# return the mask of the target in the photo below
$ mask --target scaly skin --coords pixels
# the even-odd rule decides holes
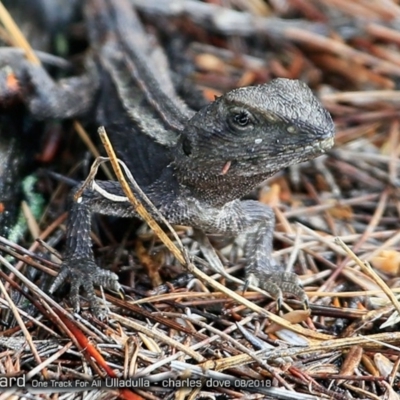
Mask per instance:
[[[280,300],[282,292],[289,292],[306,301],[297,276],[286,272],[271,258],[274,215],[269,207],[256,201],[240,201],[239,198],[281,168],[315,157],[333,144],[333,126],[328,114],[318,103],[308,88],[302,82],[279,79],[265,85],[235,90],[215,101],[189,119],[180,134],[180,140],[170,149],[174,160],[164,169],[160,178],[143,190],[170,223],[188,225],[203,229],[209,233],[234,235],[247,234],[245,252],[247,260],[246,276],[250,283],[260,286]],[[117,275],[100,269],[95,265],[89,236],[91,212],[124,217],[137,216],[128,203],[109,201],[96,192],[87,189],[78,202],[72,202],[68,222],[67,251],[61,272],[52,288],[53,292],[68,275],[73,281],[73,302],[76,308],[79,304],[78,287],[85,284],[84,288],[90,295],[91,306],[98,314],[100,306],[88,287],[87,275],[92,277],[94,283],[118,289]],[[104,189],[113,194],[124,196],[118,182],[97,182]],[[77,270],[87,278],[78,280]],[[254,103],[253,99],[260,99],[265,101]],[[222,172],[227,162],[231,166]],[[235,121],[240,116],[240,125]],[[281,115],[286,112],[285,119]]]
[[[170,223],[194,226],[210,233],[246,236],[245,256],[247,260],[246,276],[250,283],[260,286],[280,300],[283,292],[292,293],[306,303],[306,298],[296,274],[286,272],[271,258],[274,223],[274,214],[270,208],[256,201],[240,201],[241,197],[279,170],[293,164],[312,159],[323,153],[333,145],[334,126],[330,116],[305,84],[294,80],[278,79],[263,85],[236,89],[222,96],[196,113],[188,109],[176,95],[167,73],[160,60],[160,54],[151,53],[146,35],[129,3],[124,0],[87,0],[86,15],[89,34],[94,52],[89,74],[81,78],[81,85],[75,77],[71,85],[56,86],[38,67],[27,67],[32,81],[40,88],[46,88],[46,105],[39,91],[28,102],[33,114],[40,116],[68,117],[85,112],[97,97],[96,122],[105,126],[121,159],[125,161],[144,191]],[[116,290],[120,288],[116,274],[100,269],[95,263],[90,240],[90,214],[94,212],[123,217],[137,216],[129,203],[110,201],[91,189],[86,189],[78,201],[71,200],[67,225],[67,245],[61,271],[49,291],[54,292],[68,277],[72,283],[71,300],[75,308],[79,308],[79,287],[87,292],[92,312],[102,316],[101,305],[94,293],[94,285],[99,284]],[[116,181],[97,182],[104,189],[111,193],[123,196],[123,192]],[[76,101],[79,85],[83,88],[90,88],[91,97],[78,106]],[[64,98],[56,100],[62,92]]]

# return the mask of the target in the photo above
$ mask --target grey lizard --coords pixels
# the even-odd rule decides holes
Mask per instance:
[[[289,292],[306,302],[306,297],[296,274],[284,272],[283,267],[275,263],[271,256],[274,225],[274,212],[269,207],[256,201],[240,199],[271,175],[290,165],[315,158],[333,145],[334,125],[329,114],[322,106],[307,85],[297,80],[275,79],[267,84],[236,89],[220,97],[196,113],[188,108],[176,95],[162,54],[151,46],[144,30],[129,2],[125,0],[88,0],[85,4],[85,14],[93,54],[88,65],[88,73],[56,85],[40,66],[26,66],[30,79],[38,90],[28,101],[29,108],[37,118],[78,116],[92,110],[97,124],[105,126],[119,157],[125,162],[147,195],[170,223],[193,226],[209,233],[231,235],[246,234],[245,256],[247,261],[246,278],[250,283],[260,286],[280,300],[283,292]],[[92,312],[101,315],[101,305],[94,292],[94,285],[102,285],[116,290],[120,288],[117,275],[99,268],[95,262],[90,238],[91,216],[92,212],[123,217],[137,217],[129,203],[110,201],[88,187],[77,201],[71,201],[67,226],[66,250],[60,272],[49,291],[53,292],[68,278],[71,282],[71,300],[75,309],[79,309],[79,290],[82,286],[87,293]],[[99,186],[114,194],[124,195],[117,181],[100,181]]]

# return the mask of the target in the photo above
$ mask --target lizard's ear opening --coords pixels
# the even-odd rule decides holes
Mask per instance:
[[[183,152],[184,152],[186,156],[190,156],[192,152],[192,147],[190,142],[188,138],[186,137],[184,137],[182,141],[182,146]]]

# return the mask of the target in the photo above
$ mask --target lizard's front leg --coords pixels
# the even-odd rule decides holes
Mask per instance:
[[[78,311],[80,307],[79,294],[79,289],[82,287],[86,293],[89,301],[90,308],[94,314],[101,317],[105,315],[102,310],[100,301],[96,295],[93,286],[98,285],[117,291],[122,289],[118,282],[118,277],[115,273],[102,269],[95,263],[90,235],[91,227],[91,214],[94,212],[123,217],[130,217],[135,215],[133,209],[128,202],[118,202],[112,201],[104,197],[95,191],[87,188],[76,201],[71,195],[69,212],[67,221],[66,248],[63,262],[61,266],[60,272],[50,288],[50,293],[54,293],[61,284],[68,279],[71,283],[70,300],[75,310]],[[112,181],[105,181],[101,182],[97,182],[100,187],[113,195],[124,196],[121,188],[118,182]],[[77,191],[73,189],[72,194]]]
[[[308,306],[308,301],[298,277],[295,273],[285,272],[283,267],[275,262],[272,256],[273,233],[275,225],[275,217],[271,208],[259,202],[250,200],[244,201],[235,200],[217,209],[197,208],[192,205],[188,207],[188,217],[183,216],[180,221],[172,221],[199,227],[209,233],[235,235],[245,235],[246,278],[248,282],[269,292],[280,304],[283,292],[293,294]],[[177,219],[170,216],[172,220]]]
[[[255,201],[243,201],[241,204],[247,217],[252,223],[245,233],[246,237],[245,256],[247,261],[246,270],[246,278],[249,284],[262,288],[271,294],[277,300],[279,308],[282,300],[282,293],[289,293],[294,295],[306,305],[308,306],[308,299],[303,289],[299,278],[295,273],[285,272],[284,268],[273,259],[272,254],[273,233],[275,225],[275,218],[272,208]]]

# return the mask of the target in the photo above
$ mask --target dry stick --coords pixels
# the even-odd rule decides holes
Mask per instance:
[[[19,28],[16,24],[11,16],[8,12],[4,5],[0,1],[0,20],[3,24],[10,36],[14,39],[16,44],[23,49],[26,53],[26,58],[31,62],[36,65],[40,65],[41,63],[37,56],[36,56],[28,42]]]
[[[63,321],[60,318],[58,314],[60,314],[67,318],[71,321],[73,321],[72,315],[68,313],[65,309],[49,296],[38,288],[38,287],[7,261],[4,257],[0,255],[0,264],[2,264],[6,267],[34,293],[40,297],[42,304],[47,310],[48,314],[55,320],[57,321],[57,325],[62,331],[68,335],[78,349],[82,349],[81,348],[75,337],[65,325]],[[96,371],[96,365],[93,363],[91,365]]]
[[[33,214],[31,209],[26,201],[22,201],[21,206],[27,225],[30,233],[33,238],[37,238],[40,234],[40,229],[38,223],[35,218]]]
[[[50,225],[39,235],[39,238],[44,240],[45,239],[51,234],[53,230],[55,230],[66,216],[65,214],[64,214],[59,217]],[[38,246],[39,248],[39,243],[40,242],[36,241],[30,246],[29,251],[33,252]],[[16,270],[20,270],[25,263],[25,261],[20,260],[15,267]],[[6,282],[5,286],[8,290],[9,285],[9,284],[10,283]],[[12,279],[14,275],[11,271],[10,278],[11,279]]]
[[[398,178],[398,172],[397,166],[399,159],[399,148],[398,148],[400,132],[399,129],[399,122],[397,118],[396,120],[392,121],[389,133],[389,142],[391,151],[390,154],[390,160],[388,164],[389,177],[389,181],[396,185]]]
[[[153,371],[175,360],[181,356],[181,352],[176,352],[176,353],[152,364],[143,369],[139,371],[137,377],[147,376]],[[210,344],[220,339],[220,335],[214,335],[209,337],[208,337],[200,342],[193,344],[190,348],[193,350],[195,350],[210,346]],[[245,325],[254,318],[253,314],[242,319],[238,324]],[[231,333],[237,329],[237,325],[232,325],[226,329],[225,329],[224,333]],[[249,363],[251,360],[249,357]]]
[[[382,294],[383,290],[367,290],[363,291],[343,292],[329,292],[311,291],[307,291],[308,296],[325,297],[332,297],[345,298],[349,297],[352,298],[360,296],[373,296]],[[399,293],[400,295],[400,288],[395,288],[390,290],[394,293]]]
[[[400,44],[400,33],[398,30],[390,28],[386,26],[381,25],[377,23],[368,23],[365,28],[366,32],[378,38],[390,41],[396,43],[396,44]]]
[[[289,259],[286,266],[286,272],[291,272],[293,269],[295,262],[296,261],[300,251],[301,239],[301,226],[297,226],[295,239],[293,243],[293,250],[290,255]]]
[[[191,263],[187,261],[182,253],[177,247],[169,238],[147,211],[143,205],[135,198],[122,172],[114,151],[105,131],[104,127],[99,127],[99,134],[118,180],[125,194],[137,212],[148,224],[182,265],[185,265],[190,272],[197,276],[200,280],[205,281],[213,288],[228,295],[229,297],[253,311],[258,313],[268,318],[279,325],[303,335],[319,340],[327,340],[332,339],[332,336],[309,330],[297,325],[292,325],[282,318],[273,314],[242,297],[214,280],[210,278]]]
[[[390,62],[386,61],[374,56],[354,49],[346,44],[334,39],[328,38],[318,34],[309,32],[303,29],[294,27],[286,29],[283,35],[286,39],[290,40],[296,43],[304,44],[310,46],[330,52],[340,57],[349,59],[356,63],[372,66],[377,71],[384,73],[392,74],[398,76],[400,75],[400,67]]]
[[[371,220],[365,231],[358,242],[352,247],[357,250],[368,238],[368,236],[373,230],[377,225],[382,215],[387,202],[388,196],[388,190],[385,190],[382,194],[372,219]],[[349,257],[346,257],[332,274],[327,280],[319,289],[320,292],[327,290],[333,283],[345,267],[349,261]]]
[[[371,389],[367,390],[361,388],[350,384],[345,382],[342,386],[348,390],[352,390],[353,391],[361,398],[373,400],[380,400],[383,398],[380,396],[378,396],[371,393]],[[383,386],[386,382],[384,381],[380,384]],[[353,379],[349,379],[350,381]]]
[[[45,331],[50,335],[58,339],[61,339],[61,336],[43,322],[37,318],[34,317],[30,315],[26,312],[19,308],[17,308],[19,314],[24,317],[31,322],[39,328],[43,329]],[[0,305],[4,306],[5,309],[8,305],[8,303],[5,299],[1,298],[0,299]],[[2,331],[2,337],[4,337],[4,331]]]
[[[379,221],[381,218],[387,204],[389,191],[387,190],[383,191],[375,211],[372,218],[360,239],[353,247],[354,251],[357,251],[362,245],[368,239],[370,235],[378,225]],[[344,265],[348,262],[344,259],[343,263]]]
[[[287,217],[285,218],[290,218],[298,216],[312,215],[316,213],[331,209],[339,206],[352,205],[357,205],[363,202],[370,201],[374,200],[379,197],[379,194],[373,193],[374,194],[369,194],[354,198],[343,200],[337,200],[330,203],[313,206],[307,207],[301,207],[287,211],[283,214]]]
[[[186,300],[187,299],[192,300],[193,298],[196,305],[196,299],[201,299],[202,303],[199,304],[211,304],[205,302],[208,298],[213,301],[224,302],[227,300],[224,293],[208,293],[179,292],[175,293],[171,293],[151,296],[130,302],[135,305],[149,303],[160,303],[167,301],[178,299]],[[367,296],[377,295],[382,293],[382,290],[369,290],[365,291],[339,292],[329,292],[307,291],[308,296],[327,297],[340,297],[344,298],[348,297]],[[245,297],[254,297],[259,298],[257,292],[246,292]],[[395,293],[400,293],[400,288],[394,288],[391,290]]]
[[[180,318],[190,321],[192,324],[200,326],[200,327],[210,331],[212,333],[219,336],[221,339],[221,341],[225,341],[230,343],[240,351],[247,354],[249,356],[258,364],[266,370],[274,375],[273,369],[263,360],[258,356],[262,355],[262,351],[255,352],[254,350],[248,348],[240,343],[228,334],[218,330],[218,329],[197,319],[181,313]],[[284,381],[279,379],[282,384],[284,384]]]
[[[367,19],[377,18],[377,10],[372,10],[365,4],[361,1],[336,0],[325,0],[324,3],[331,7],[334,7],[340,10],[344,14],[351,15],[352,17],[356,16]]]
[[[398,351],[398,347],[394,346],[400,341],[400,332],[389,332],[391,333],[375,334],[368,336],[344,338],[336,338],[332,340],[321,342],[303,347],[292,347],[285,349],[280,349],[272,350],[264,354],[264,357],[268,359],[273,359],[285,357],[293,357],[311,355],[320,352],[324,354],[328,351],[333,351],[337,350],[348,349],[356,345],[360,345],[367,349],[383,350],[388,348],[393,349]],[[211,360],[203,364],[203,368],[208,367],[216,371],[221,371],[247,364],[249,363],[247,354],[241,354],[239,355],[215,360]]]
[[[372,268],[369,263],[361,261],[356,255],[340,238],[336,238],[336,242],[346,251],[349,256],[354,262],[361,267],[361,269],[371,276],[388,297],[389,299],[397,310],[397,311],[400,316],[400,304],[391,289],[387,285]]]
[[[72,341],[68,343],[64,346],[64,347],[60,349],[34,368],[29,371],[26,375],[26,379],[29,380],[38,373],[49,365],[54,361],[58,359],[66,352],[72,347],[73,343]]]
[[[100,157],[100,154],[96,147],[84,128],[83,127],[78,121],[74,120],[73,124],[74,128],[78,134],[81,139],[87,147],[92,154],[96,158]],[[105,164],[101,164],[101,167],[103,171],[109,180],[113,180],[114,178],[109,168]]]
[[[41,364],[42,361],[38,352],[33,342],[32,338],[21,317],[16,306],[10,297],[5,287],[4,286],[2,281],[0,281],[0,290],[7,301],[10,309],[13,313],[13,314],[23,333],[28,343],[37,364]],[[48,378],[47,371],[46,369],[42,371],[44,378]],[[0,257],[0,263],[6,261],[1,255]]]
[[[390,237],[379,247],[364,256],[367,262],[369,261],[386,249],[396,245],[400,240],[400,231],[394,231],[390,233]],[[347,253],[340,247],[334,244],[335,239],[331,237],[325,237],[315,232],[309,228],[303,225],[301,225],[304,230],[308,232],[310,236],[314,237],[320,242],[324,244],[333,251],[341,255],[347,255]],[[373,238],[380,238],[381,232],[375,232],[375,234],[372,234],[368,237]],[[314,255],[313,252],[308,249],[306,245],[302,250]],[[291,239],[280,237],[281,240],[284,239],[289,243],[293,243],[293,239]],[[360,242],[365,233],[361,234],[363,235],[358,235],[354,238],[356,239],[360,236]],[[332,269],[340,268],[341,266],[332,265]],[[386,237],[381,238],[385,239]],[[344,239],[342,236],[342,240]]]
[[[388,377],[388,381],[390,386],[393,387],[394,383],[394,380],[397,379],[397,375],[400,368],[400,357],[397,357],[397,359],[394,364],[391,372]]]
[[[359,106],[369,105],[373,104],[377,102],[383,102],[387,104],[396,105],[398,106],[400,102],[400,92],[393,90],[371,90],[367,92],[361,91],[331,93],[323,94],[320,99],[325,102],[344,102]]]
[[[119,315],[115,313],[109,313],[110,317],[122,324],[130,327],[134,329],[135,331],[140,332],[152,338],[156,338],[165,343],[181,351],[187,355],[191,357],[198,362],[202,362],[207,361],[201,354],[197,352],[177,341],[162,333],[146,327],[140,324],[129,319]]]
[[[382,293],[382,291],[375,290],[354,292],[327,292],[319,290],[317,291],[309,291],[306,293],[310,296],[323,297],[344,297],[365,296],[376,295]],[[299,224],[302,228],[308,232],[311,236],[316,238],[319,242],[323,243],[335,252],[344,255],[349,255],[346,251],[340,247],[336,246],[337,245],[332,242],[336,242],[336,238],[326,237],[319,235],[307,227]],[[392,246],[400,240],[400,232],[397,232],[393,237],[393,234],[397,231],[393,231],[390,238],[378,248],[371,253],[365,256],[366,257],[366,261],[370,260],[385,249]],[[304,243],[302,249],[307,252],[311,253],[307,247],[309,247],[311,243]],[[390,289],[395,293],[400,292],[400,288],[394,288],[396,289]],[[350,237],[354,236],[358,237],[361,235],[349,235]],[[379,232],[376,232],[375,235],[370,236],[375,236]],[[289,240],[293,243],[292,239]],[[364,234],[360,236],[362,238]]]

